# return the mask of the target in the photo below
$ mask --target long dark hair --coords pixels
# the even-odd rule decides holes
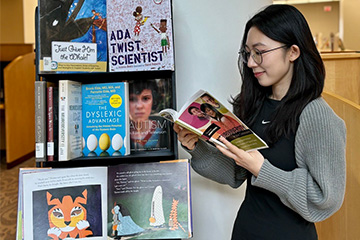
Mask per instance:
[[[201,111],[206,112],[206,108],[210,109],[211,110],[215,113],[215,117],[209,116],[216,120],[218,121],[222,121],[221,120],[223,116],[224,115],[220,113],[215,107],[210,104],[206,103],[202,103],[200,106]]]
[[[271,39],[284,44],[289,48],[293,45],[297,45],[300,50],[300,55],[294,62],[293,75],[289,89],[277,109],[267,128],[266,139],[269,144],[273,144],[282,136],[289,136],[289,134],[296,132],[298,119],[305,106],[312,100],[318,98],[321,94],[323,89],[325,76],[325,71],[323,63],[315,44],[309,27],[304,17],[295,7],[288,5],[270,5],[250,19],[246,25],[242,41],[241,48],[245,48],[248,33],[251,27],[256,27],[264,34]],[[240,94],[235,97],[232,102],[235,114],[247,124],[251,126],[254,122],[264,101],[272,92],[271,87],[264,87],[259,84],[252,71],[243,61],[239,61],[239,67],[241,76],[243,81]]]

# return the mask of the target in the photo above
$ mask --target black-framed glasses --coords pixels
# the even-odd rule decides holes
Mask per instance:
[[[241,55],[239,56],[244,63],[247,64],[250,56],[251,56],[255,63],[259,65],[262,63],[263,59],[263,58],[262,54],[274,51],[278,49],[284,48],[288,46],[286,45],[282,45],[284,46],[281,46],[267,50],[265,50],[261,51],[255,48],[251,49],[250,52],[245,49],[240,50],[239,54]]]

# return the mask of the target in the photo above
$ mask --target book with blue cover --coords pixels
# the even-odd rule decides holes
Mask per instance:
[[[107,21],[106,0],[75,0],[55,1],[39,0],[39,19],[38,23],[39,33],[37,45],[39,49],[39,72],[43,74],[54,73],[79,72],[106,72],[107,68]]]
[[[103,157],[128,155],[130,152],[129,121],[128,94],[128,82],[115,82],[111,83],[82,84],[83,124],[83,156],[95,157],[98,156]]]

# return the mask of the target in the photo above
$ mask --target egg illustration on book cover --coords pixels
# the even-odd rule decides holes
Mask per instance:
[[[94,134],[90,134],[87,139],[87,146],[90,152],[92,152],[96,150],[98,143],[98,141],[95,135]]]
[[[106,151],[108,148],[109,150],[110,144],[110,138],[108,134],[106,133],[104,133],[100,136],[99,141],[99,146],[101,150]]]
[[[122,137],[121,135],[117,133],[118,134],[115,134],[112,138],[112,142],[111,140],[112,148],[115,150],[113,151],[118,151],[122,148],[123,144],[123,142],[124,142]]]

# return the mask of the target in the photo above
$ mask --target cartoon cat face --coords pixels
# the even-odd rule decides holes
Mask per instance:
[[[50,227],[56,227],[60,229],[65,232],[72,231],[76,226],[78,222],[82,220],[86,220],[86,216],[87,214],[86,210],[83,205],[87,203],[87,190],[85,189],[82,193],[83,197],[79,196],[73,201],[72,197],[68,195],[64,196],[61,201],[57,198],[51,199],[52,195],[47,191],[47,202],[49,206],[53,206],[48,212],[48,216]]]

